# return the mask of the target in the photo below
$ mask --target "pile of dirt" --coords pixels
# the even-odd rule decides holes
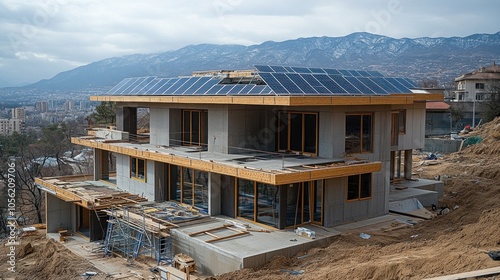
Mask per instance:
[[[53,280],[79,279],[81,274],[87,271],[94,271],[98,272],[89,262],[73,254],[61,244],[52,239],[48,240],[41,236],[34,237],[22,238],[16,252],[16,271],[13,273],[7,270],[8,266],[5,258],[8,247],[2,245],[0,249],[0,279],[15,277],[15,279],[55,279]],[[91,279],[103,279],[100,275]]]

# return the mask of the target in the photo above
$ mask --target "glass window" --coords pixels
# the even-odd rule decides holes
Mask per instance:
[[[368,153],[372,151],[372,114],[357,114],[355,115],[346,115],[345,147],[345,151],[347,154],[358,153]]]
[[[275,186],[267,184],[261,183],[257,183],[257,222],[273,226],[274,227],[278,227],[279,215],[279,188]]]
[[[323,198],[323,180],[316,180],[314,188],[313,197],[314,213],[313,218],[314,222],[316,222],[321,224],[322,222],[322,218]]]
[[[406,132],[406,110],[400,110],[399,113],[399,134],[405,134]]]
[[[254,202],[255,198],[254,189],[254,183],[255,182],[243,179],[238,179],[238,216],[254,221],[254,207],[255,203]]]
[[[364,174],[348,176],[347,181],[347,201],[356,200],[371,198],[372,193],[371,182],[371,173],[366,173]]]
[[[475,86],[476,89],[484,89],[485,88],[485,84],[483,83],[476,83]]]
[[[207,124],[208,120],[208,112],[204,110],[182,110],[182,144],[190,146],[206,146],[208,142],[207,140],[208,138]]]
[[[173,192],[170,192],[171,196],[170,199],[194,206],[205,211],[208,211],[208,172],[201,171],[177,166],[172,172],[176,172],[170,176],[176,177],[171,182],[170,188],[174,188]]]
[[[146,160],[133,157],[131,157],[130,160],[130,177],[136,179],[142,180],[145,181],[146,179]]]
[[[318,113],[291,112],[279,112],[278,145],[278,150],[288,151],[312,154],[317,154],[318,124]]]

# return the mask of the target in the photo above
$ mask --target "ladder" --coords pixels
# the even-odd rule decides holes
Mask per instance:
[[[115,221],[113,220],[109,220],[108,222],[105,239],[104,246],[104,256],[106,256],[110,255],[111,251],[109,245],[110,245],[110,241],[112,237],[113,231],[113,227],[115,223]]]
[[[133,253],[132,255],[133,259],[136,259],[138,256],[142,246],[143,233],[140,231],[138,231],[136,237],[136,239],[134,244]]]

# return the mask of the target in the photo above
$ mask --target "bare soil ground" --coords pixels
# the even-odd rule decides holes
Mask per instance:
[[[466,148],[460,152],[440,157],[435,165],[429,165],[417,155],[414,162],[414,178],[433,178],[438,175],[445,181],[445,193],[439,204],[450,206],[450,213],[414,226],[386,232],[382,231],[370,232],[372,236],[369,240],[362,239],[354,232],[341,235],[328,246],[323,248],[314,248],[300,253],[291,259],[276,257],[260,269],[245,269],[219,276],[219,280],[270,279],[418,279],[500,266],[500,262],[492,260],[485,252],[493,250],[500,250],[500,117],[494,121],[484,125],[472,133],[483,138],[483,142]],[[81,279],[80,275],[86,271],[96,271],[91,263],[73,254],[58,242],[44,239],[43,235],[24,238],[18,249],[15,275],[8,271],[7,257],[8,247],[0,245],[0,279]],[[112,277],[101,274],[91,279],[113,279]]]

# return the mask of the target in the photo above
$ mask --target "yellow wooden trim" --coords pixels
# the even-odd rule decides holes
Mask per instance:
[[[89,97],[91,101],[103,101],[125,103],[173,103],[196,104],[229,104],[252,105],[303,106],[311,106],[332,105],[336,106],[353,105],[377,105],[384,104],[391,105],[412,104],[416,101],[435,100],[443,100],[443,94],[393,94],[382,96],[275,96],[271,95],[267,96],[132,96],[112,96],[114,95],[94,96]]]
[[[233,166],[222,163],[194,158],[188,158],[169,154],[157,153],[153,151],[140,151],[130,147],[120,147],[120,154],[141,158],[147,160],[154,157],[156,161],[195,169],[203,171],[216,173],[274,185],[278,185],[292,183],[329,178],[334,178],[363,173],[375,172],[381,170],[381,163],[377,162],[347,165],[333,165],[329,167],[320,167],[317,169],[300,170],[283,173],[275,173],[271,170],[261,170],[245,168],[244,166]],[[88,147],[101,149],[110,151],[119,149],[111,143],[102,143],[80,138],[71,138],[72,143]]]

